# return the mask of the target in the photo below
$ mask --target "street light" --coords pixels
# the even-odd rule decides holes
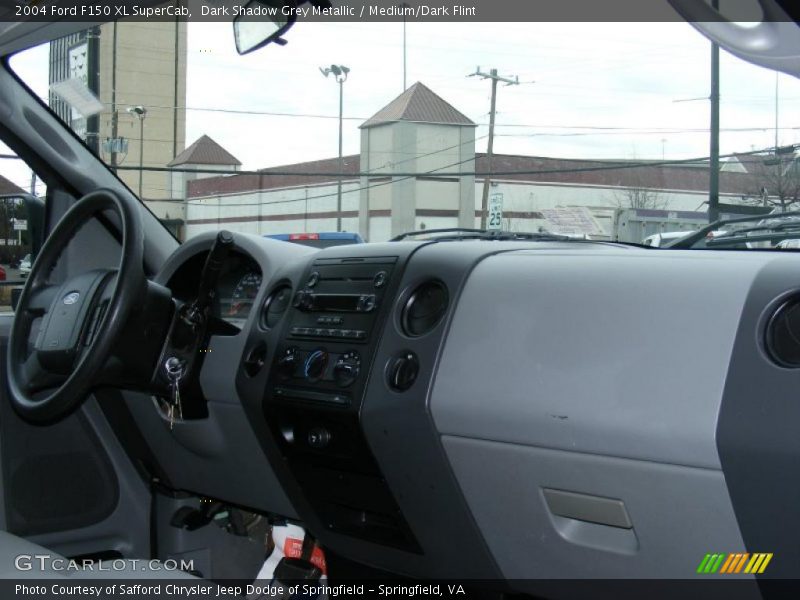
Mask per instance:
[[[143,163],[143,132],[144,120],[148,111],[144,106],[139,105],[133,106],[127,108],[128,113],[138,118],[140,125],[140,154],[139,183],[138,182],[139,192],[139,198],[142,199]]]
[[[343,84],[347,79],[350,69],[342,65],[330,65],[330,67],[320,67],[320,72],[326,77],[333,74],[337,83],[339,84],[339,140],[338,163],[337,202],[337,231],[342,231],[342,221],[341,217],[342,207],[342,189],[343,161],[342,157],[343,147]]]

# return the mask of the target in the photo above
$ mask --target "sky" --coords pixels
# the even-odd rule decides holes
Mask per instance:
[[[686,23],[412,23],[406,25],[407,84],[421,81],[478,124],[476,150],[485,151],[490,100],[490,81],[466,76],[475,71],[496,68],[500,75],[519,78],[519,85],[498,87],[495,152],[572,158],[683,159],[709,155],[710,42]],[[189,23],[186,144],[207,133],[242,161],[245,170],[337,156],[338,147],[338,85],[318,70],[335,62],[352,69],[344,86],[344,154],[359,153],[359,125],[403,91],[403,23],[300,23],[286,34],[287,46],[270,45],[247,56],[236,55],[230,23]],[[721,154],[771,147],[775,142],[776,73],[747,63],[721,51]],[[800,82],[791,76],[779,75],[779,144],[800,143]],[[47,93],[47,47],[24,52],[13,59],[11,65],[41,96]],[[27,188],[30,177],[23,166],[0,161],[1,173]]]

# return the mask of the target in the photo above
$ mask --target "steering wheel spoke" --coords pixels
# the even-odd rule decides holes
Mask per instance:
[[[43,284],[32,288],[29,292],[26,305],[24,307],[26,311],[36,316],[41,316],[49,311],[55,296],[60,286]]]
[[[26,382],[26,390],[28,394],[33,395],[43,391],[53,389],[58,387],[66,381],[66,376],[50,372],[43,367],[39,361],[36,353],[32,353],[25,361],[22,367],[23,372]]]

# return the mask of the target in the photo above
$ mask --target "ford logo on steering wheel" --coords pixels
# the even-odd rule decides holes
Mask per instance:
[[[78,300],[81,295],[77,292],[71,292],[64,296],[62,302],[66,305],[70,305],[75,304]]]

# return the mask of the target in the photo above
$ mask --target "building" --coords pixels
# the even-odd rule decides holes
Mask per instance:
[[[338,157],[294,165],[264,169],[255,174],[251,173],[198,179],[188,182],[186,196],[186,237],[190,237],[202,231],[213,230],[228,226],[240,231],[259,234],[316,231],[335,231],[337,223],[337,189]],[[360,171],[360,155],[343,156],[342,227],[343,231],[359,231],[360,184],[356,174]]]
[[[222,171],[227,172],[240,170],[241,165],[240,161],[207,135],[203,135],[172,160],[166,166],[173,170],[167,173],[166,181],[169,191],[169,199],[163,200],[153,200],[149,202],[151,209],[155,207],[158,214],[162,215],[162,222],[180,239],[184,236],[183,227],[185,219],[186,208],[185,195],[188,182],[214,176],[210,171]]]
[[[164,168],[184,150],[186,117],[187,24],[176,20],[171,22],[137,22],[123,21],[103,24],[52,42],[50,48],[49,81],[51,85],[69,79],[77,79],[89,88],[103,105],[103,111],[87,119],[51,90],[49,104],[96,153],[113,168],[118,167],[117,173],[126,184],[146,201],[170,198],[171,189],[164,171],[146,171],[147,167]],[[166,217],[161,202],[149,206],[161,218]],[[143,120],[128,108],[145,107]],[[141,192],[140,187],[140,165],[146,169],[141,172]]]
[[[475,124],[423,84],[417,83],[361,124],[361,153],[345,157],[342,173],[342,213],[337,212],[338,159],[334,158],[265,169],[252,173],[196,179],[187,183],[186,236],[223,227],[260,234],[335,231],[337,215],[342,217],[342,230],[357,231],[368,241],[383,241],[405,231],[450,227],[478,227],[483,179],[470,174],[489,171],[487,155],[475,152]],[[586,160],[494,154],[492,161],[490,199],[502,202],[502,229],[521,231],[549,230],[612,237],[618,208],[663,209],[666,221],[671,213],[704,211],[708,195],[709,168],[707,163],[665,165],[660,162],[635,161],[639,165],[631,169],[630,160]],[[750,194],[752,175],[738,169],[720,171],[720,202],[734,205]]]
[[[359,231],[368,239],[386,239],[407,231],[418,229],[425,223],[430,227],[451,226],[472,227],[475,198],[475,177],[455,175],[463,170],[475,170],[475,123],[420,82],[413,85],[361,125],[361,141],[360,170],[368,174],[360,178]],[[429,175],[409,177],[402,173],[425,173]]]
[[[15,184],[11,181],[1,175],[0,176],[0,194],[6,195],[7,194],[22,194],[26,193],[25,190]]]

